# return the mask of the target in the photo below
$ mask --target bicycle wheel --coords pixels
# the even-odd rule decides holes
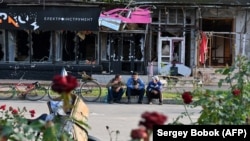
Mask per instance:
[[[37,87],[31,90],[25,95],[26,99],[33,101],[41,100],[47,93],[47,89],[43,87]]]
[[[5,100],[10,99],[14,96],[15,92],[13,88],[11,86],[5,85],[1,85],[0,88],[0,100]]]
[[[83,99],[84,100],[88,102],[94,102],[98,100],[100,98],[101,94],[101,87],[98,82],[91,80],[89,81],[84,81],[81,86],[80,89],[80,94]]]
[[[58,93],[53,91],[51,88],[53,84],[52,82],[48,87],[47,90],[49,99],[53,100],[57,100],[62,96]]]

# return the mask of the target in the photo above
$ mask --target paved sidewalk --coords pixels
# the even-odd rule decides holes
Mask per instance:
[[[89,113],[88,124],[91,128],[88,130],[89,134],[98,138],[102,141],[111,141],[107,130],[105,126],[109,126],[111,131],[119,130],[120,133],[118,137],[117,141],[130,141],[130,133],[132,129],[138,129],[138,124],[141,119],[141,114],[147,111],[150,112],[156,111],[165,115],[168,117],[166,124],[171,123],[186,110],[183,105],[174,105],[170,104],[158,105],[133,104],[106,104],[93,102],[91,103],[86,103],[89,109]],[[17,107],[21,108],[25,106],[28,110],[35,109],[36,113],[34,118],[44,113],[49,113],[47,105],[45,101],[38,101],[16,100],[17,101],[9,100],[0,100],[0,104],[6,104],[8,108],[8,106]],[[197,121],[198,117],[199,117],[201,108],[200,107],[194,108],[189,108],[188,106],[188,111],[190,115],[193,122]],[[190,124],[191,122],[188,117],[184,117],[179,120],[184,124]],[[115,135],[112,140],[115,141]]]

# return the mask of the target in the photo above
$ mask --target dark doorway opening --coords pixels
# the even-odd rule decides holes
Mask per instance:
[[[202,22],[202,31],[207,32],[208,40],[208,46],[207,44],[208,50],[206,56],[206,66],[220,66],[231,65],[232,63],[232,56],[234,40],[234,35],[232,34],[233,30],[233,24],[234,20],[232,19],[217,19],[209,18],[207,19],[203,19]]]

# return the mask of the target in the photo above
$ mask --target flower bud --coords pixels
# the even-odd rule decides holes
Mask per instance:
[[[240,95],[241,91],[238,89],[236,89],[232,91],[233,95],[236,96]]]

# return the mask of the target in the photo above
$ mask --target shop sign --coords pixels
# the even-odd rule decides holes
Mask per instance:
[[[95,31],[99,30],[98,27],[98,20],[100,13],[100,8],[96,7],[10,7],[6,8],[0,8],[0,29],[9,29],[32,30],[74,30],[72,31],[81,30],[88,30]]]

